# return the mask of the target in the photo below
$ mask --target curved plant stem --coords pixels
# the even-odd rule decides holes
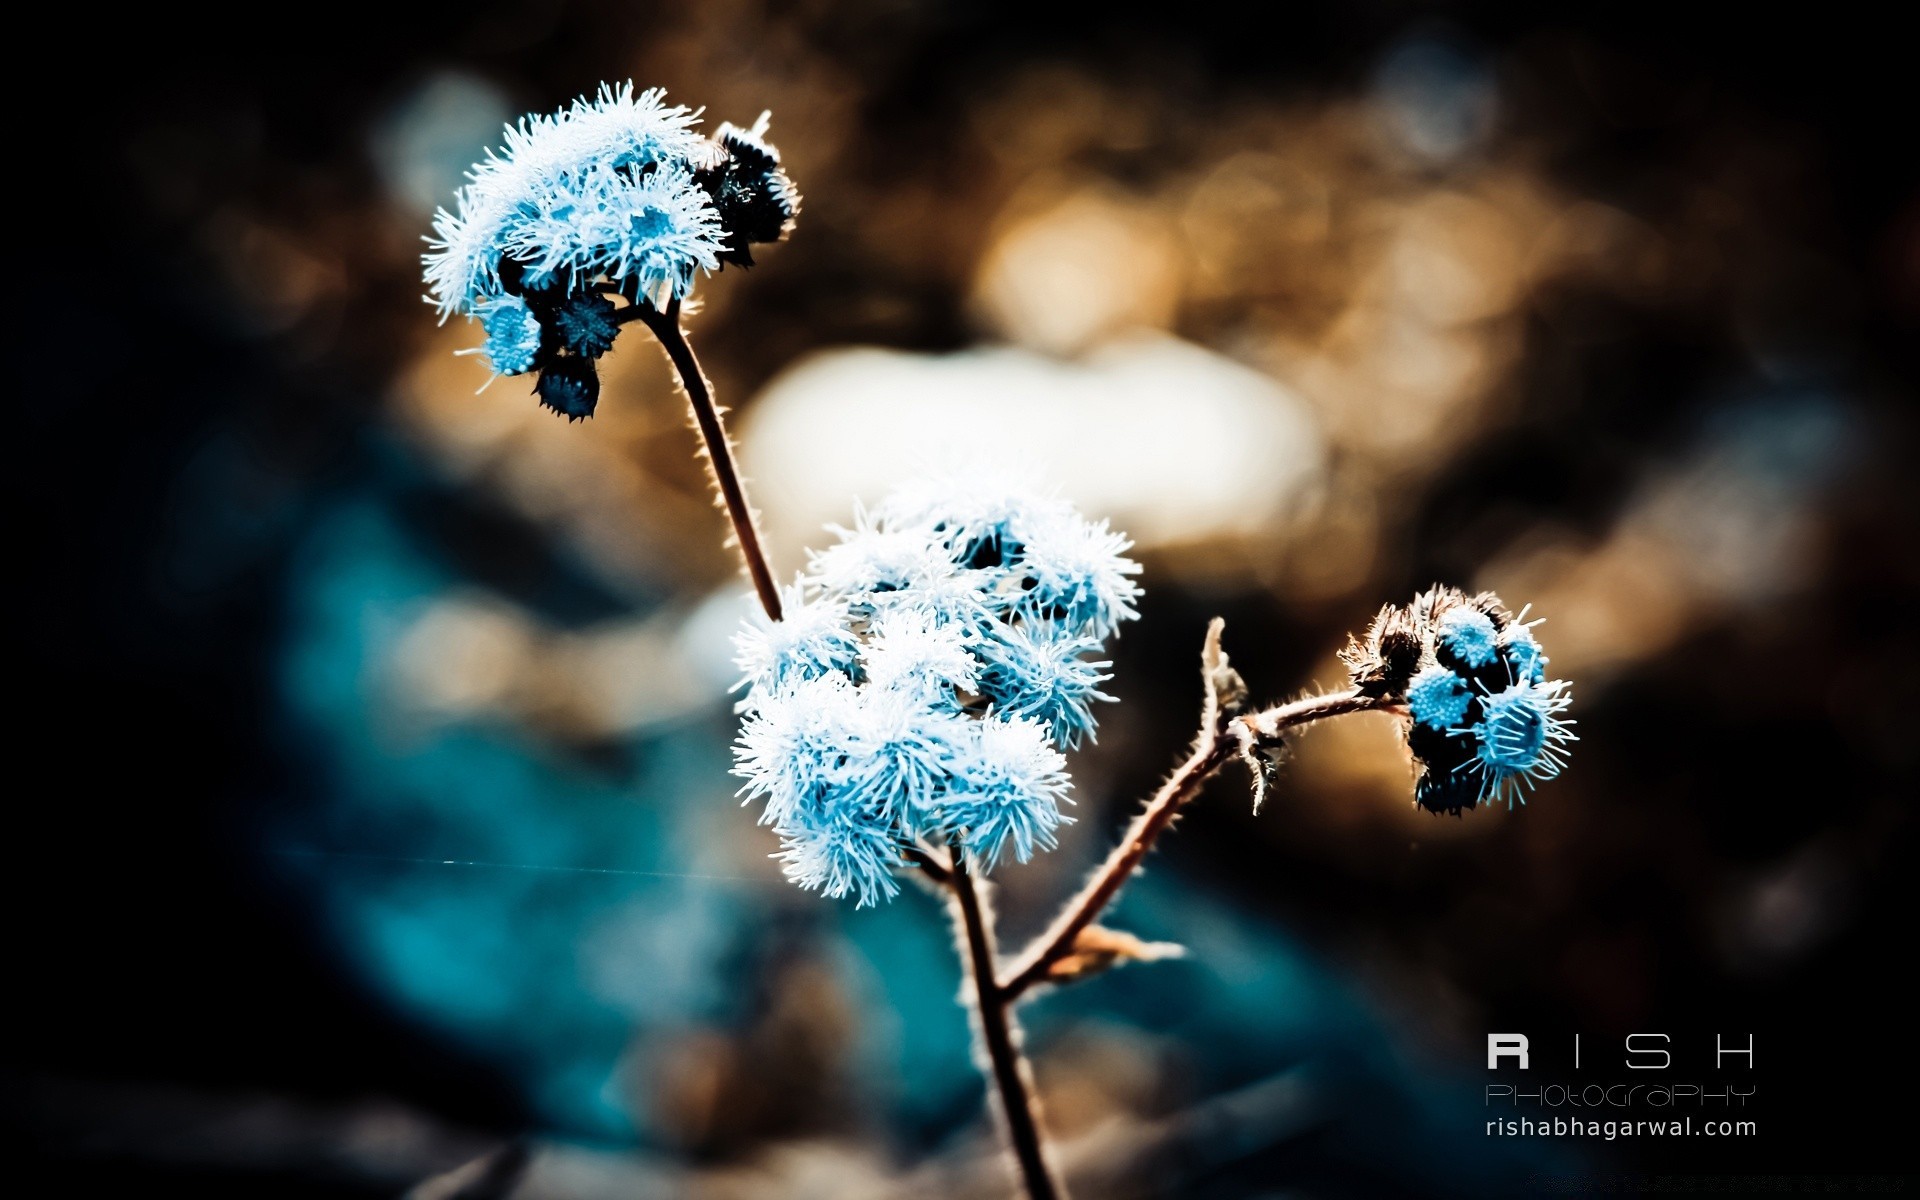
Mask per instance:
[[[679,322],[680,302],[676,297],[662,312],[643,302],[622,310],[617,320],[638,320],[644,323],[667,352],[683,384],[708,453],[709,464],[735,532],[737,542],[759,600],[768,617],[777,622],[783,617],[781,600],[737,468],[731,444],[709,384]]]
[[[1065,1191],[1046,1163],[1028,1067],[1019,1048],[1008,995],[996,984],[994,936],[961,846],[953,843],[947,884],[953,895],[957,921],[962,927],[980,1038],[999,1099],[1005,1129],[1029,1200],[1064,1200]]]
[[[1215,718],[1204,726],[1192,754],[1152,797],[1118,844],[1053,924],[1019,956],[998,991],[1010,1003],[1047,978],[1050,966],[1073,949],[1076,939],[1112,903],[1147,855],[1158,836],[1171,825],[1184,807],[1198,795],[1206,781],[1247,745],[1278,739],[1286,730],[1325,718],[1387,706],[1383,702],[1354,691],[1343,691],[1309,698],[1228,720]]]

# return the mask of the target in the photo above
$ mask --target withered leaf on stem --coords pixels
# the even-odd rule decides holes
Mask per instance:
[[[1092,924],[1076,936],[1071,950],[1048,966],[1047,975],[1048,982],[1063,983],[1088,978],[1123,962],[1148,962],[1185,956],[1185,947],[1169,942],[1147,942],[1127,932]]]

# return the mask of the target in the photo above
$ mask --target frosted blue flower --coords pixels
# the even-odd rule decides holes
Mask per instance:
[[[686,165],[668,160],[643,171],[596,161],[549,181],[545,190],[523,201],[522,211],[503,240],[504,253],[523,266],[525,286],[538,289],[555,283],[566,287],[604,275],[632,298],[644,298],[657,308],[691,291],[697,269],[716,270],[723,231],[718,214]]]
[[[903,864],[899,839],[887,826],[858,820],[843,820],[819,823],[782,833],[782,849],[775,855],[786,877],[801,888],[820,892],[835,900],[854,895],[857,907],[869,907],[881,900],[892,900],[901,890],[892,873]]]
[[[498,373],[541,372],[536,391],[544,405],[577,421],[593,414],[600,386],[592,361],[610,351],[624,322],[666,311],[692,291],[697,273],[753,264],[749,246],[784,238],[799,207],[799,194],[781,168],[777,151],[764,139],[767,114],[749,131],[723,124],[712,142],[695,132],[696,113],[665,105],[661,90],[636,93],[630,82],[547,115],[530,115],[506,129],[504,147],[489,151],[455,195],[454,211],[438,210],[423,261],[430,300],[444,320],[460,312],[487,320],[486,353]],[[620,296],[641,312],[617,309],[609,296]]]
[[[828,596],[808,601],[798,586],[782,589],[784,619],[776,622],[756,613],[734,637],[735,663],[743,673],[742,682],[749,690],[746,706],[791,684],[834,672],[851,673],[857,666],[861,648],[860,638],[851,629],[851,616],[844,602]]]
[[[1485,613],[1465,603],[1446,609],[1435,624],[1437,642],[1471,668],[1479,668],[1493,661],[1498,651],[1497,642],[1498,632],[1491,618]]]
[[[955,574],[957,569],[925,527],[889,528],[864,511],[856,511],[853,527],[832,527],[841,541],[823,550],[810,553],[809,580],[828,593],[853,598],[920,587]]]
[[[1138,617],[1134,605],[1141,591],[1129,576],[1140,573],[1139,564],[1123,556],[1132,543],[1123,535],[1110,530],[1105,522],[1076,521],[1036,523],[1027,534],[1015,568],[1021,572],[1024,590],[1019,602],[1020,611],[1030,617],[1057,622],[1102,640],[1114,632],[1121,622]]]
[[[570,297],[559,305],[554,312],[552,324],[560,342],[571,352],[589,358],[597,358],[611,349],[620,330],[614,304],[599,293],[583,292]]]
[[[901,605],[886,610],[873,621],[861,660],[869,683],[877,687],[914,694],[929,704],[951,706],[956,689],[969,692],[977,689],[981,667],[972,651],[976,638],[968,628],[944,621],[936,612],[919,606]]]
[[[1036,850],[1050,850],[1057,844],[1056,829],[1071,820],[1059,810],[1068,786],[1063,757],[1048,744],[1046,732],[1036,721],[990,716],[973,724],[977,734],[970,752],[957,763],[950,789],[939,805],[936,820],[941,830],[960,835],[968,852],[990,871],[1010,845],[1018,861],[1027,862]]]
[[[735,773],[748,781],[741,790],[747,798],[765,800],[760,822],[781,829],[795,829],[821,822],[830,802],[849,788],[849,746],[858,739],[864,722],[859,691],[844,674],[834,673],[796,680],[769,694],[755,692],[735,750]]]
[[[1458,675],[1442,666],[1433,663],[1413,677],[1406,690],[1409,712],[1417,723],[1436,730],[1446,730],[1461,722],[1473,700],[1472,690]]]
[[[1500,634],[1498,643],[1501,656],[1508,666],[1514,679],[1522,682],[1541,683],[1545,681],[1545,670],[1550,661],[1544,653],[1531,628],[1532,623],[1522,624],[1517,620]]]
[[[985,665],[980,690],[992,703],[995,711],[1011,717],[1034,719],[1048,730],[1056,746],[1072,749],[1093,732],[1092,702],[1113,700],[1099,690],[1099,684],[1111,677],[1103,670],[1112,663],[1087,659],[1102,648],[1100,640],[1074,634],[1043,624],[1013,626],[1002,624],[980,643],[978,652]]]
[[[1026,542],[1041,528],[1076,526],[1080,520],[1070,504],[1059,498],[1025,488],[1006,478],[970,478],[935,474],[908,482],[889,496],[880,507],[879,515],[889,528],[922,528],[946,549],[954,562],[972,568],[1003,567],[1020,555]]]
[[[1003,625],[1007,606],[997,596],[997,581],[987,572],[950,568],[946,573],[929,573],[904,588],[876,590],[860,598],[861,606],[878,615],[908,608],[926,614],[937,623],[965,631],[975,639],[989,636]]]
[[[1465,767],[1481,776],[1484,796],[1496,799],[1505,796],[1510,808],[1515,797],[1524,802],[1523,790],[1538,780],[1556,777],[1565,764],[1564,744],[1578,739],[1567,727],[1574,723],[1559,717],[1570,705],[1566,682],[1557,680],[1545,683],[1517,682],[1499,692],[1480,696],[1481,719],[1467,729],[1451,731],[1470,735],[1476,743],[1475,758]]]
[[[970,752],[977,721],[926,705],[919,696],[874,686],[858,686],[838,672],[798,681],[767,696],[755,696],[735,750],[735,773],[746,779],[745,795],[765,800],[761,822],[772,826],[783,844],[779,857],[794,881],[837,897],[857,891],[863,905],[894,894],[896,888],[888,876],[948,787],[960,758]]]
[[[1058,747],[1072,747],[1093,730],[1092,707],[1109,664],[1096,657],[1113,625],[1133,616],[1135,566],[1122,557],[1126,539],[1080,517],[1064,502],[1010,489],[920,485],[856,516],[835,545],[812,555],[809,569],[787,596],[785,623],[753,622],[735,638],[747,692],[735,766],[747,798],[765,801],[761,819],[779,834],[786,871],[800,885],[869,902],[894,894],[891,878],[906,847],[955,838],[987,870],[1009,851],[1021,861],[1054,845],[1068,782]]]
[[[496,373],[509,376],[521,374],[533,368],[541,346],[541,329],[538,321],[525,301],[516,296],[496,296],[481,302],[475,311],[486,333],[486,340],[480,351]]]
[[[967,744],[968,719],[928,705],[915,694],[874,687],[856,687],[844,676],[836,674],[805,681],[759,700],[742,728],[735,772],[748,779],[747,794],[767,799],[762,821],[779,829],[801,828],[854,811],[876,820],[899,823],[931,805],[943,788],[953,759]]]
[[[473,310],[478,302],[522,284],[587,281],[602,273],[618,283],[632,282],[641,295],[685,295],[697,268],[716,269],[724,235],[708,194],[693,181],[689,165],[708,145],[692,128],[696,116],[683,107],[666,107],[659,89],[636,94],[630,83],[616,89],[603,85],[594,101],[583,98],[551,116],[531,115],[506,130],[504,148],[475,166],[456,197],[455,211],[438,211],[424,262],[427,282],[442,316]]]

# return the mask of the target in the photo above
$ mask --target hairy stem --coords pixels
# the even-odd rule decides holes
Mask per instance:
[[[1151,798],[1129,827],[1125,836],[1048,929],[1019,956],[998,991],[1010,1003],[1047,978],[1050,966],[1073,949],[1076,939],[1110,906],[1150,851],[1157,837],[1171,825],[1182,809],[1198,795],[1207,780],[1240,751],[1243,741],[1273,741],[1287,730],[1325,718],[1382,707],[1385,703],[1351,690],[1309,698],[1228,720],[1216,717],[1204,725],[1191,755]]]
[[[617,320],[640,319],[666,350],[683,384],[708,453],[708,461],[734,529],[738,545],[759,600],[769,618],[778,622],[782,617],[782,603],[739,474],[730,441],[709,384],[679,322],[680,302],[676,297],[662,312],[643,302],[622,310]]]
[[[992,1081],[998,1094],[1005,1132],[1015,1157],[1028,1200],[1063,1200],[1066,1194],[1045,1160],[1029,1069],[1019,1047],[1008,996],[997,986],[994,935],[960,844],[953,843],[947,884],[954,898],[955,915],[964,933],[969,980],[974,999],[981,1043],[988,1059]]]

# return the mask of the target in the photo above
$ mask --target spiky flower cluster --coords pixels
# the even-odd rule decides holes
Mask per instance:
[[[711,140],[693,131],[698,114],[664,104],[661,89],[636,93],[629,82],[549,115],[530,115],[506,129],[504,149],[489,152],[457,194],[454,212],[438,211],[424,260],[426,280],[442,318],[461,313],[481,321],[487,337],[481,352],[498,375],[537,372],[540,402],[573,420],[592,415],[600,393],[595,361],[610,349],[620,328],[610,294],[657,311],[691,291],[697,271],[752,265],[750,245],[781,240],[790,229],[801,201],[765,134],[766,116],[748,130],[722,123]]]
[[[819,553],[786,597],[784,621],[752,621],[735,639],[746,692],[734,772],[747,780],[742,793],[765,801],[761,817],[781,838],[784,870],[800,886],[867,905],[898,893],[893,873],[914,844],[958,841],[977,864],[990,870],[1009,849],[1020,862],[1054,845],[1068,786],[1062,753],[1092,734],[1107,662],[1092,658],[1123,621],[1135,618],[1138,565],[1126,558],[1126,537],[1082,518],[1064,501],[1006,485],[951,480],[913,484],[838,532],[839,543]]]
[[[1576,739],[1561,714],[1570,706],[1567,682],[1546,679],[1547,659],[1533,633],[1536,622],[1511,614],[1492,592],[1469,596],[1454,588],[1438,586],[1418,595],[1410,606],[1382,608],[1365,635],[1342,652],[1355,687],[1369,696],[1405,702],[1409,718],[1407,737],[1417,765],[1416,802],[1429,812],[1458,814],[1484,801],[1524,799],[1524,788],[1558,774],[1565,762],[1565,744]]]

